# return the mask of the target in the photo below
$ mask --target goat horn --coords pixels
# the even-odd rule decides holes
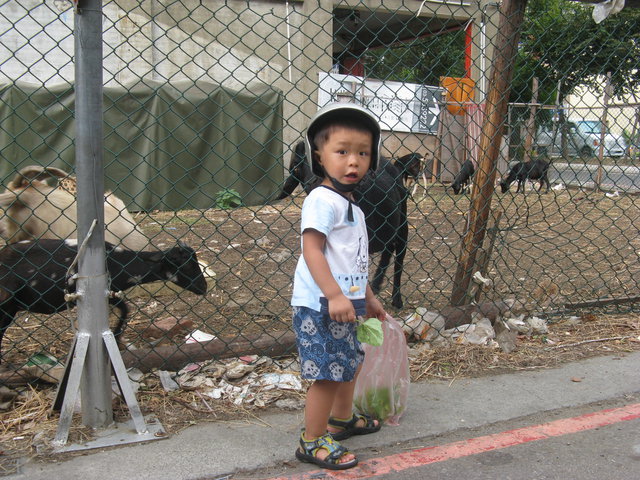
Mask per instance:
[[[23,168],[17,173],[13,180],[9,184],[10,188],[19,188],[34,180],[42,180],[53,177],[64,178],[69,176],[70,174],[56,167],[44,167],[36,165],[32,165]]]

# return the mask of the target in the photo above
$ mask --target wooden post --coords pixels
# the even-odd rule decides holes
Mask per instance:
[[[603,113],[600,119],[601,123],[601,127],[598,152],[598,165],[595,188],[600,191],[603,175],[603,162],[605,143],[605,136],[608,128],[607,124],[608,120],[608,106],[610,98],[611,84],[611,72],[608,72],[604,92],[604,108]]]
[[[488,229],[489,238],[487,248],[480,251],[479,258],[477,263],[479,268],[478,269],[483,276],[487,276],[488,272],[488,266],[493,252],[501,218],[503,211],[494,211],[492,217],[492,225]],[[476,291],[474,298],[475,302],[479,303],[484,289],[480,286]]]
[[[532,147],[536,129],[536,124],[535,120],[537,111],[538,95],[538,78],[534,77],[532,81],[532,105],[531,105],[529,118],[526,125],[525,131],[524,154],[524,161],[526,162],[530,160]]]
[[[437,179],[437,172],[440,167],[442,151],[443,122],[442,117],[438,120],[438,124],[436,138],[437,145],[434,151],[434,156],[432,165],[432,169],[431,182],[435,183]]]
[[[451,305],[459,306],[470,302],[468,292],[477,254],[482,245],[487,228],[487,221],[491,206],[491,200],[494,190],[497,161],[499,157],[503,126],[508,104],[508,98],[522,22],[527,0],[503,0],[500,12],[500,19],[494,49],[493,67],[486,102],[486,108],[481,137],[478,167],[475,175],[469,215],[469,227],[463,238],[460,255],[451,296]]]
[[[632,141],[629,150],[629,158],[634,159],[637,153],[639,153],[636,145],[637,143],[637,139],[639,134],[640,116],[640,106],[636,105],[635,110],[635,114],[634,123],[632,129],[631,135],[630,137]]]

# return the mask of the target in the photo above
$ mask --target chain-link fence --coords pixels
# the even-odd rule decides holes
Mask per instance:
[[[335,100],[363,103],[379,116],[383,131],[385,155],[394,160],[415,152],[423,159],[417,177],[408,181],[407,235],[399,297],[392,298],[393,261],[379,295],[391,313],[405,320],[419,308],[444,315],[438,330],[467,323],[477,304],[507,312],[524,310],[553,315],[589,306],[633,310],[640,300],[638,251],[639,125],[640,18],[637,9],[627,8],[597,24],[591,17],[592,6],[560,0],[530,1],[521,26],[515,19],[511,29],[519,33],[510,89],[494,92],[508,107],[502,115],[488,116],[492,69],[504,46],[499,44],[500,4],[491,2],[349,1],[273,1],[120,0],[103,2],[104,74],[104,127],[107,240],[138,250],[168,250],[183,241],[196,251],[209,289],[204,296],[151,276],[123,294],[131,310],[121,341],[128,366],[178,368],[190,361],[247,352],[275,354],[293,351],[289,303],[295,263],[300,252],[299,217],[303,195],[294,150],[311,115],[323,104]],[[73,3],[62,0],[7,0],[0,5],[0,141],[3,215],[0,232],[7,243],[44,236],[73,238],[76,206],[73,179],[75,161],[74,132]],[[33,303],[14,304],[22,287],[30,284],[38,270],[9,268],[7,246],[0,284],[3,340],[2,360],[26,375],[42,361],[65,358],[73,333],[73,304],[54,315],[39,313]],[[485,222],[475,223],[480,203],[492,209]],[[482,127],[492,122],[496,135],[482,143]],[[484,161],[488,144],[499,150],[490,163]],[[524,177],[545,178],[536,192]],[[474,227],[480,240],[464,243]],[[389,239],[388,230],[374,233],[383,243]],[[479,170],[491,185],[477,185]],[[508,176],[512,167],[519,168],[520,176]]]

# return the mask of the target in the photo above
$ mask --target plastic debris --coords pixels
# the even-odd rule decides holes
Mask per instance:
[[[534,316],[526,320],[531,327],[532,333],[537,334],[544,334],[548,333],[548,326],[546,320],[540,318],[535,316]]]
[[[165,391],[171,391],[178,390],[180,387],[177,382],[175,382],[171,376],[170,372],[163,370],[159,370],[156,372],[160,380],[162,385]]]
[[[190,343],[200,343],[207,342],[213,340],[217,338],[216,336],[199,330],[194,330],[185,337],[185,343],[189,344]]]
[[[510,318],[506,319],[505,323],[508,329],[522,333],[526,333],[529,331],[529,327],[524,320],[525,315],[521,315],[514,318]]]
[[[129,378],[132,382],[141,382],[144,377],[144,375],[142,371],[137,368],[131,368],[127,369],[127,374]]]
[[[239,357],[239,360],[243,361],[243,362],[248,364],[255,363],[259,359],[258,355],[247,355]]]
[[[240,360],[236,360],[227,366],[226,372],[224,373],[224,377],[228,379],[238,379],[246,375],[246,374],[255,370],[255,365],[248,364]]]
[[[271,389],[275,388],[282,389],[295,390],[297,391],[302,390],[302,384],[299,376],[289,373],[266,373],[258,377],[256,384],[266,389]]]
[[[532,334],[544,334],[548,333],[548,327],[545,320],[535,316],[531,317],[525,317],[525,315],[521,315],[517,317],[506,319],[506,324],[509,329],[516,331],[520,333],[529,335]]]
[[[56,358],[49,354],[45,352],[41,352],[31,356],[26,364],[27,366],[42,365],[56,365],[58,362]]]
[[[205,277],[210,277],[212,278],[216,276],[216,274],[212,267],[209,265],[200,260],[198,260],[199,265]]]
[[[133,393],[137,393],[139,391],[144,375],[139,369],[135,368],[127,369],[127,373]],[[118,381],[115,376],[111,376],[112,396],[122,395]]]
[[[625,4],[625,0],[604,0],[606,1],[595,4],[592,13],[592,17],[597,25],[609,16],[615,14],[619,12],[624,8]]]
[[[273,359],[265,356],[249,355],[226,360],[214,360],[207,362],[189,364],[174,375],[170,372],[162,374],[158,372],[158,376],[167,376],[173,379],[180,388],[193,390],[207,398],[229,401],[237,405],[251,405],[262,407],[274,402],[286,396],[286,392],[302,391],[303,387],[299,374],[288,371],[283,371]],[[273,367],[266,373],[256,373],[257,368]]]
[[[45,352],[41,352],[34,355],[29,358],[28,362],[17,371],[18,374],[40,379],[53,384],[59,383],[64,376],[65,368],[55,357]]]
[[[518,335],[546,335],[549,331],[546,320],[540,317],[523,315],[509,317],[522,308],[525,304],[515,299],[468,304],[459,307],[447,306],[439,312],[429,311],[421,306],[403,320],[403,329],[408,339],[418,340],[419,344],[412,347],[411,351],[417,355],[419,351],[429,350],[437,346],[454,343],[461,344],[482,345],[491,348],[499,347],[507,353],[515,350]],[[476,272],[476,282],[491,281]]]
[[[508,353],[512,351],[516,348],[518,333],[516,330],[510,328],[504,320],[501,318],[496,320],[493,325],[495,333],[496,331],[495,341],[502,350],[503,352]]]
[[[151,323],[142,334],[144,339],[149,339],[172,338],[176,336],[181,336],[194,329],[194,324],[193,320],[186,318],[166,317],[168,318],[157,319],[151,322]]]
[[[408,337],[412,337],[418,340],[422,340],[431,341],[438,337],[440,332],[444,329],[445,318],[437,312],[432,312],[423,307],[418,307],[415,312],[404,319],[403,328]]]
[[[495,337],[495,332],[490,321],[486,318],[480,318],[480,319],[471,324],[464,325],[453,329],[451,335],[455,338],[457,343],[477,345],[489,345]],[[445,331],[446,334],[449,331]]]
[[[475,282],[486,287],[489,287],[493,285],[493,281],[490,279],[482,276],[482,274],[478,271],[476,271],[473,275],[472,279]]]

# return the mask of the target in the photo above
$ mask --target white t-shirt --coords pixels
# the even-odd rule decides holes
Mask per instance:
[[[325,187],[320,186],[311,191],[303,203],[301,218],[301,232],[311,228],[327,236],[324,253],[333,276],[345,295],[351,300],[364,299],[368,280],[368,239],[364,214],[358,206],[352,203],[354,220],[348,221],[349,200],[337,192]],[[307,307],[320,312],[320,298],[323,294],[311,275],[303,255],[300,256],[295,273],[291,305]]]

